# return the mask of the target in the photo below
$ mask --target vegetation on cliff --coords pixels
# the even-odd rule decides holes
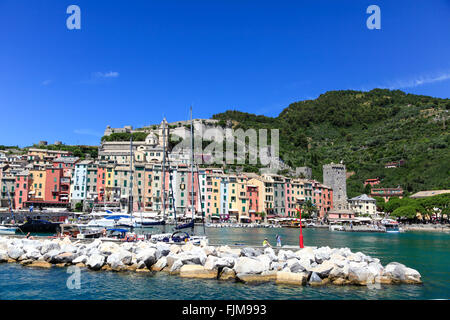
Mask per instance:
[[[290,167],[307,166],[313,168],[313,178],[322,180],[322,165],[332,162],[338,163],[342,160],[349,172],[355,172],[348,180],[348,196],[353,197],[366,191],[363,184],[365,179],[379,177],[382,183],[376,187],[395,187],[400,186],[408,193],[424,190],[450,188],[450,133],[445,122],[450,106],[450,99],[442,99],[419,95],[407,94],[399,90],[375,89],[369,92],[353,91],[331,91],[321,95],[316,99],[292,103],[275,118],[234,111],[228,111],[214,115],[213,119],[222,120],[222,123],[233,123],[233,128],[280,129],[280,156]],[[405,164],[398,168],[385,168],[386,162],[405,160]]]

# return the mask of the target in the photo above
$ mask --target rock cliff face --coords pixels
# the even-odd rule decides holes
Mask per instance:
[[[328,247],[314,248],[310,247],[294,251],[281,249],[277,253],[271,248],[262,250],[249,247],[236,249],[225,246],[213,247],[204,243],[199,246],[188,243],[181,246],[169,245],[165,243],[140,242],[116,244],[112,242],[96,240],[87,244],[76,242],[72,243],[69,239],[35,240],[0,237],[0,262],[19,262],[25,266],[46,268],[73,265],[86,267],[92,270],[147,272],[167,272],[190,278],[228,280],[250,283],[273,281],[278,284],[319,286],[327,284],[342,285],[362,285],[369,286],[375,284],[422,284],[420,272],[397,262],[392,262],[383,267],[379,260],[358,252],[354,253],[348,248],[333,249]]]

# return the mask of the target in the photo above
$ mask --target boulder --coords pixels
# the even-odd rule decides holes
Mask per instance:
[[[48,262],[44,261],[34,261],[26,266],[30,267],[47,268],[51,268],[52,266],[52,264]]]
[[[314,272],[312,272],[310,277],[308,283],[313,286],[320,285],[322,285],[322,280],[318,274]]]
[[[207,279],[213,279],[217,278],[217,271],[215,270],[208,270],[203,267],[204,266],[198,265],[182,265],[180,269],[180,277],[192,278]]]
[[[295,253],[290,250],[286,250],[280,249],[277,256],[278,261],[285,261],[289,259],[296,258],[296,257]]]
[[[99,248],[101,244],[102,246],[102,241],[99,239],[95,239],[94,241],[86,245],[86,247],[89,251],[89,249],[98,248]]]
[[[65,245],[61,246],[60,251],[63,252],[67,252],[76,253],[78,248],[75,245],[71,244],[63,244]]]
[[[263,270],[263,272],[265,271],[269,271],[272,260],[270,256],[270,251],[269,254],[264,254],[257,257],[255,258],[261,262]]]
[[[191,251],[194,247],[194,244],[191,242],[189,242],[181,246],[181,251],[183,252],[187,252]]]
[[[415,284],[420,284],[422,283],[420,274],[417,270],[410,268],[407,267],[404,274],[406,279],[403,281],[404,283]]]
[[[172,244],[170,247],[170,253],[177,254],[182,251],[181,250],[181,249],[179,245]]]
[[[340,267],[336,265],[330,272],[328,276],[331,280],[342,278],[340,279],[347,279],[348,277],[348,272],[349,268],[347,264],[342,267]]]
[[[8,256],[12,259],[17,260],[25,253],[22,248],[16,247],[18,248],[16,248],[13,247],[8,249]]]
[[[55,256],[59,255],[61,253],[59,249],[52,249],[43,256],[45,261],[50,262],[53,258]]]
[[[40,250],[41,254],[44,255],[50,251],[53,250],[58,250],[60,249],[60,245],[57,243],[50,241],[46,240],[43,244]]]
[[[266,271],[266,272],[259,274],[239,273],[236,274],[236,279],[241,282],[248,283],[261,283],[265,282],[274,281],[276,278],[276,271]]]
[[[183,265],[183,262],[179,259],[175,261],[170,268],[170,273],[173,274],[179,272],[179,271]]]
[[[295,253],[296,258],[302,261],[306,261],[304,262],[310,264],[314,262],[315,262],[315,256],[313,252],[313,249],[309,247],[305,248],[304,248],[297,251]]]
[[[255,257],[261,254],[262,253],[253,248],[249,247],[246,247],[241,250],[241,252],[242,256],[247,257]]]
[[[270,247],[268,247],[264,249],[264,254],[269,255],[276,255],[274,249]]]
[[[193,250],[189,252],[183,252],[177,255],[176,257],[180,260],[181,260],[183,264],[196,264],[203,265],[206,261],[207,257],[206,256],[203,252],[197,252]]]
[[[30,264],[34,261],[31,259],[24,259],[26,260],[22,260],[20,263],[20,264],[25,266]]]
[[[105,258],[103,255],[95,254],[91,256],[90,256],[86,263],[86,264],[90,269],[94,270],[98,270],[102,268],[105,262]]]
[[[305,285],[307,280],[307,274],[305,273],[298,273],[288,272],[278,271],[276,274],[276,278],[275,282],[278,284],[300,285]]]
[[[236,274],[259,274],[266,270],[265,269],[263,263],[260,261],[256,259],[245,257],[242,257],[238,258],[233,269],[235,270]]]
[[[211,255],[209,255],[206,260],[204,265],[205,269],[210,270],[216,268],[216,262],[219,258],[215,256]],[[233,261],[234,263],[234,260]]]
[[[235,280],[236,278],[236,274],[234,270],[230,268],[226,267],[225,266],[220,274],[219,279],[220,280]]]
[[[240,257],[242,252],[240,248],[233,249],[228,246],[220,246],[216,251],[218,256],[221,257],[232,257],[236,258]]]
[[[163,256],[151,267],[152,272],[153,271],[160,271],[166,267],[167,265],[167,257]]]
[[[375,278],[383,275],[384,271],[384,269],[383,267],[380,263],[372,262],[370,264],[369,262],[368,269],[369,271],[372,275]]]
[[[105,243],[101,243],[98,247],[98,251],[99,250],[101,254],[107,256],[113,253],[118,251],[120,248],[121,247],[117,244],[113,242],[103,242]]]
[[[82,256],[79,256],[72,260],[72,263],[75,264],[80,264],[78,263],[86,264],[87,260],[88,260],[88,256],[84,255],[80,255]]]
[[[168,244],[163,242],[159,242],[156,244],[156,248],[159,253],[160,253],[160,257],[159,258],[162,256],[167,256],[171,251],[171,246]]]
[[[354,267],[350,266],[349,269],[348,277],[349,281],[353,284],[362,285],[366,285],[374,282],[374,278],[371,273],[367,267]]]
[[[32,249],[28,251],[27,251],[26,255],[28,259],[37,260],[41,257],[41,252],[34,248]]]
[[[324,262],[315,267],[310,269],[310,271],[312,271],[316,273],[323,279],[323,278],[327,278],[332,270],[334,269],[335,265],[331,261],[327,260],[324,261]]]
[[[3,263],[8,261],[9,257],[7,251],[3,249],[1,249],[0,252],[0,263]]]
[[[270,266],[270,270],[279,271],[280,271],[286,267],[287,266],[287,262],[285,261],[280,261],[276,262],[272,262]]]
[[[409,268],[402,264],[395,262],[387,264],[382,275],[385,278],[389,278],[395,283],[402,283],[400,282],[406,283],[417,284],[421,283],[421,276],[419,272],[413,269]]]
[[[156,251],[158,251],[154,248],[146,248],[148,249],[143,249],[138,252],[136,256],[136,259],[138,263],[141,261],[143,261],[147,267],[147,268],[151,268],[151,267],[157,260],[156,255]]]
[[[65,252],[60,254],[59,254],[52,257],[51,258],[48,262],[55,264],[64,263],[72,263],[73,259],[77,258],[76,257],[73,253],[69,252]]]
[[[225,258],[220,258],[215,261],[214,268],[225,268],[223,267],[233,268],[235,263],[235,259],[231,257],[223,257]]]
[[[129,251],[122,249],[120,249],[117,253],[113,253],[118,255],[119,259],[124,265],[128,265],[132,264],[132,253]]]
[[[121,249],[128,251],[130,251],[131,252],[134,246],[134,243],[130,242],[125,242],[121,244]]]
[[[172,266],[175,262],[175,261],[179,260],[179,258],[178,254],[173,254],[171,253],[166,257],[167,261],[167,265],[170,269]]]
[[[216,253],[216,248],[213,246],[206,246],[202,248],[204,249],[204,251],[207,256],[214,255],[212,256],[216,256],[217,252]]]
[[[331,253],[331,249],[328,247],[321,247],[313,251],[315,257],[315,261],[317,264],[321,264],[322,263],[326,260],[330,259]]]
[[[290,272],[296,273],[306,271],[306,267],[305,269],[304,267],[297,258],[292,258],[286,261],[287,265],[288,269],[289,267]]]

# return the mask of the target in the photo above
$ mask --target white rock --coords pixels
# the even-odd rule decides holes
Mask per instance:
[[[73,264],[77,264],[80,263],[86,264],[87,260],[88,260],[88,256],[84,255],[80,255],[82,256],[79,256],[73,260],[72,261]]]
[[[0,249],[0,263],[8,261],[9,256],[8,255],[7,251],[4,249]]]
[[[118,251],[119,251],[120,247],[119,245],[113,242],[105,242],[101,244],[100,245],[98,248],[101,254],[104,255],[109,255]]]
[[[91,256],[90,256],[87,261],[86,264],[88,267],[94,270],[98,270],[101,269],[105,262],[105,258],[103,255],[95,254]]]
[[[268,271],[270,270],[270,266],[272,262],[272,260],[270,256],[274,254],[270,252],[266,253],[268,254],[264,254],[257,257],[255,258],[261,262],[263,269],[263,273],[264,271]]]
[[[28,259],[37,260],[41,257],[41,253],[36,249],[32,250],[27,251],[26,255]]]
[[[222,257],[224,258],[220,258],[215,261],[214,268],[222,268],[224,267],[233,268],[235,263],[235,259],[231,257]]]
[[[11,259],[15,259],[16,260],[20,258],[25,253],[23,249],[19,247],[15,248],[9,248],[8,251],[8,255]]]
[[[266,270],[265,269],[263,265],[259,260],[251,258],[245,257],[239,257],[237,260],[233,269],[235,270],[236,274],[259,274]]]
[[[167,258],[166,256],[162,256],[153,266],[155,268],[159,271],[166,267],[167,265]]]
[[[183,266],[183,262],[180,260],[176,260],[173,264],[170,269],[170,272],[173,272],[179,270]]]
[[[216,262],[219,258],[215,256],[211,255],[208,255],[204,265],[204,268],[207,270],[211,270],[215,268],[216,264]]]

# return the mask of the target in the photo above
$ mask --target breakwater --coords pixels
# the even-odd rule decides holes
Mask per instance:
[[[383,267],[379,260],[359,252],[353,253],[349,248],[332,249],[328,247],[309,247],[302,249],[278,248],[256,248],[252,247],[236,248],[225,246],[211,246],[204,243],[198,246],[189,243],[181,245],[171,245],[166,243],[136,242],[115,243],[115,242],[95,240],[91,242],[72,241],[68,238],[60,239],[25,239],[0,237],[0,262],[20,263],[25,266],[47,268],[75,265],[93,270],[104,270],[120,272],[164,272],[186,278],[217,279],[223,281],[237,281],[246,283],[273,282],[280,284],[321,286],[326,284],[347,285],[396,284],[400,283],[421,284],[421,273],[400,263],[392,262]]]

